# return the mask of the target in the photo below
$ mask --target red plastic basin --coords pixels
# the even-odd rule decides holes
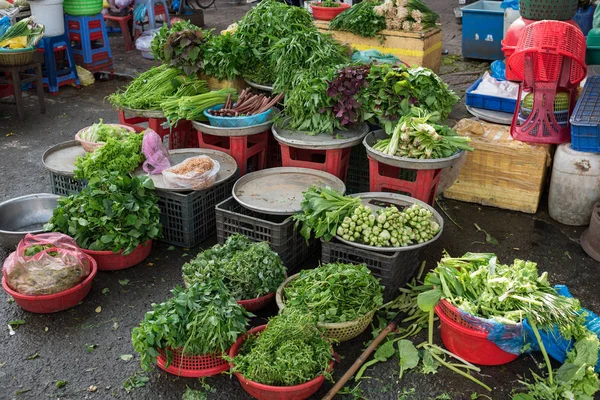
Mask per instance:
[[[163,350],[158,350],[160,354],[157,358],[157,364],[159,368],[171,374],[184,377],[197,378],[217,375],[230,369],[229,363],[219,356],[211,355],[189,356],[182,355],[180,349],[173,349],[173,356],[172,363],[166,368],[167,357]]]
[[[146,243],[138,245],[129,255],[122,255],[122,251],[117,253],[110,251],[98,251],[82,249],[83,252],[94,258],[97,264],[98,270],[103,271],[111,271],[125,269],[138,264],[145,260],[150,254],[152,247],[152,240],[148,240]]]
[[[318,6],[322,3],[315,3],[310,5],[315,19],[329,21],[334,19],[338,15],[347,9],[351,7],[349,4],[343,3],[338,3],[340,7],[324,7]]]
[[[235,374],[244,390],[252,397],[259,400],[303,400],[308,398],[318,391],[324,382],[325,377],[321,375],[303,384],[291,386],[273,386],[261,384],[244,378],[241,374],[236,372]],[[267,325],[262,325],[252,329],[245,334],[239,337],[230,350],[229,354],[230,358],[234,358],[238,353],[246,338],[250,335],[255,335],[263,331]],[[334,362],[331,360],[329,370],[333,369]],[[233,367],[233,363],[230,365]]]
[[[48,295],[38,295],[40,296],[25,295],[17,292],[10,288],[7,282],[2,277],[2,286],[7,293],[14,298],[16,303],[22,308],[27,311],[35,313],[52,313],[62,311],[75,306],[87,296],[91,288],[93,280],[98,270],[97,263],[92,257],[88,256],[92,269],[89,275],[79,284],[69,289],[59,293]]]
[[[462,325],[449,316],[448,314],[452,315],[456,318],[461,319],[457,309],[445,300],[441,300],[439,304],[435,307],[435,311],[440,320],[442,340],[446,348],[454,354],[473,364],[491,366],[506,364],[516,359],[518,355],[506,352],[488,339],[488,333],[472,329]]]
[[[253,312],[258,311],[263,308],[267,305],[273,300],[275,296],[275,292],[272,292],[260,297],[254,299],[244,300],[239,300],[235,302],[240,305],[249,312]]]

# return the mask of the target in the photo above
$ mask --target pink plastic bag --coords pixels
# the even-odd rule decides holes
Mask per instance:
[[[143,168],[146,173],[153,175],[161,174],[163,170],[167,169],[171,166],[169,153],[165,147],[160,136],[156,132],[151,129],[145,129],[142,145],[142,151],[146,158],[143,164]]]
[[[5,280],[12,289],[22,294],[29,295],[45,295],[58,293],[66,290],[82,282],[91,272],[92,267],[88,258],[77,245],[74,239],[61,233],[45,233],[36,235],[27,234],[24,239],[20,241],[15,252],[11,253],[5,261],[3,265],[2,273]]]

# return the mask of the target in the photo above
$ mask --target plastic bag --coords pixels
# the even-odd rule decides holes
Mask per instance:
[[[133,0],[115,0],[115,6],[121,9],[129,7],[133,2]]]
[[[214,184],[218,172],[220,168],[219,162],[205,155],[195,157],[192,157],[185,160],[181,163],[174,166],[163,171],[163,177],[165,182],[172,188],[181,188],[193,190],[200,190],[208,188]],[[209,161],[212,163],[212,167],[204,172],[197,172],[193,169],[205,167]],[[187,169],[191,172],[182,173],[179,169]]]
[[[492,77],[500,81],[502,81],[506,80],[506,66],[503,60],[497,60],[493,62],[492,62],[490,66],[491,74]]]
[[[45,295],[58,293],[69,289],[83,281],[91,272],[92,266],[88,258],[77,245],[74,239],[61,233],[47,233],[35,235],[28,234],[19,243],[15,252],[11,253],[5,261],[3,265],[2,273],[5,280],[12,289],[22,294],[29,295]]]
[[[482,80],[476,89],[472,91],[472,93],[510,99],[517,99],[519,90],[519,84],[509,81],[500,81],[494,78],[486,71],[482,77]]]
[[[501,8],[504,9],[511,8],[515,10],[519,10],[520,8],[519,4],[519,0],[503,0],[501,4]]]
[[[394,64],[401,61],[395,56],[391,54],[384,54],[377,50],[367,50],[363,51],[357,51],[352,54],[352,61],[355,62],[370,63],[374,61],[382,63]]]
[[[76,69],[80,82],[81,85],[85,87],[94,84],[95,80],[93,74],[89,71],[78,65],[76,65]],[[75,86],[74,83],[73,86]]]
[[[151,44],[155,36],[160,29],[151,29],[153,30],[144,31],[140,37],[136,40],[136,49],[140,50],[141,51],[147,52],[151,51]]]
[[[556,360],[562,363],[565,361],[567,353],[573,347],[573,340],[565,338],[559,332],[558,327],[551,331],[543,330],[539,330],[540,337],[548,354]],[[591,331],[600,337],[600,317],[587,309],[583,309],[586,314],[585,319],[585,326]],[[533,331],[527,320],[524,320],[523,325],[527,341],[530,345],[532,351],[540,351],[539,345],[536,339]],[[567,297],[573,297],[566,286],[562,285],[556,285],[555,288],[560,295]],[[600,359],[595,369],[596,373],[600,371]]]
[[[171,167],[170,158],[168,151],[164,145],[160,136],[156,132],[151,129],[145,129],[142,144],[142,151],[146,158],[143,164],[143,170],[150,175],[155,175],[160,174],[167,168]]]

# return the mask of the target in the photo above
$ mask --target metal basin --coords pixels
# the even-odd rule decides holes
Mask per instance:
[[[28,195],[8,200],[0,204],[0,245],[7,248],[12,251],[17,245],[22,238],[28,233],[34,234],[43,232],[43,225],[48,222],[52,215],[54,209],[57,207],[59,196],[52,194],[43,193]]]

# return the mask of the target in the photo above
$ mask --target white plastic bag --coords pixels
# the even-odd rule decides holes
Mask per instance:
[[[212,186],[216,180],[216,176],[220,168],[220,164],[216,160],[204,155],[189,158],[178,164],[164,170],[162,173],[164,180],[171,188],[198,190],[206,189]],[[212,167],[204,172],[199,172],[198,168],[205,167],[208,162],[212,163]],[[189,172],[183,172],[180,170],[189,170]]]
[[[154,38],[154,37],[160,29],[151,29],[153,30],[144,31],[140,37],[136,40],[136,48],[141,51],[144,52],[150,52],[151,50],[151,44]]]

